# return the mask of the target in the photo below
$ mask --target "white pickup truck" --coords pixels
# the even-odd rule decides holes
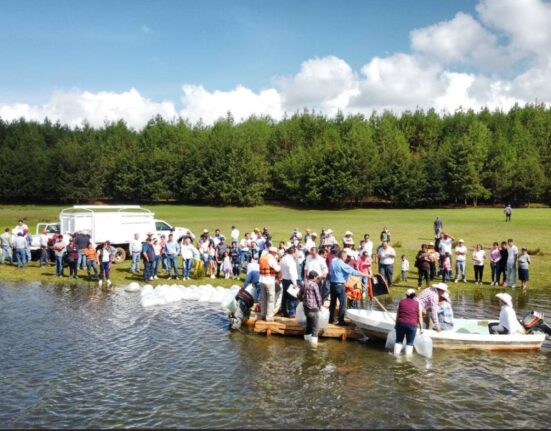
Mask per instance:
[[[113,246],[117,248],[116,262],[124,261],[129,254],[129,244],[137,232],[140,236],[143,241],[148,233],[154,232],[159,236],[163,233],[167,238],[170,233],[174,233],[175,239],[180,240],[189,233],[191,237],[195,238],[194,234],[188,229],[183,227],[174,227],[162,220],[154,220],[154,213],[137,205],[123,205],[119,206],[103,205],[76,205],[72,207],[62,210],[60,214],[60,222],[46,223],[37,223],[36,233],[33,237],[31,250],[39,250],[39,237],[44,229],[48,230],[47,237],[51,238],[54,234],[60,233],[64,235],[80,231],[90,234],[92,241],[98,245],[103,242],[109,240]]]

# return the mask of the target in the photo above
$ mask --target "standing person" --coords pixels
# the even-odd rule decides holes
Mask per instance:
[[[15,254],[17,262],[17,267],[22,268],[26,266],[26,254],[27,242],[23,235],[23,232],[18,232],[18,233],[13,242],[14,244]]]
[[[25,229],[27,231],[28,231],[28,227],[24,222],[22,219],[20,219],[15,227],[13,231],[14,235],[16,235],[20,232],[24,234]]]
[[[510,204],[507,204],[504,210],[505,218],[505,222],[509,222],[511,221],[512,209]]]
[[[98,256],[97,252],[95,248],[90,241],[88,245],[84,251],[86,259],[86,264],[88,279],[91,280],[91,269],[93,269],[95,279],[98,279]]]
[[[216,260],[217,266],[216,273],[217,277],[220,277],[220,272],[223,271],[222,267],[225,254],[226,250],[230,251],[229,250],[230,247],[225,240],[225,236],[224,235],[220,235],[218,244],[216,246]]]
[[[443,229],[443,223],[439,216],[437,216],[434,222],[434,226],[435,238],[438,238],[440,235]]]
[[[158,280],[158,275],[157,277],[159,265],[161,261],[161,251],[162,247],[157,238],[154,238],[152,243],[154,251],[155,257],[153,262],[152,271],[153,279]],[[100,262],[101,264],[101,259]]]
[[[39,238],[40,255],[39,262],[39,267],[41,268],[48,265],[49,258],[48,255],[48,239],[47,235],[48,231],[47,229],[44,229],[41,234]]]
[[[313,247],[316,247],[317,233],[313,232],[306,236],[305,243],[304,245],[306,250],[310,251]]]
[[[282,288],[281,315],[284,317],[295,318],[296,300],[294,297],[288,293],[288,289],[292,286],[298,289],[298,281],[297,283],[298,275],[297,266],[295,258],[296,254],[296,250],[294,246],[290,246],[287,250],[280,262],[282,281]]]
[[[446,233],[442,232],[439,239],[437,239],[439,254],[440,252],[440,269],[442,269],[443,260],[446,253],[452,254],[452,247],[454,238]]]
[[[259,279],[260,279],[260,268],[257,260],[252,260],[247,263],[246,271],[246,276],[243,284],[243,288],[245,288],[250,284],[254,285],[256,295],[255,300],[256,303],[259,303],[261,299],[261,291]]]
[[[191,271],[193,266],[194,251],[195,247],[194,246],[189,238],[185,238],[181,247],[180,250],[182,258],[182,280],[189,280]],[[178,277],[178,272],[176,268],[176,277]]]
[[[499,286],[500,279],[502,278],[501,286],[507,286],[507,261],[508,257],[507,242],[503,241],[502,240],[500,248],[500,258],[498,263],[497,280]]]
[[[145,242],[142,247],[142,254],[144,266],[143,277],[146,283],[153,280],[153,267],[155,259],[155,251],[152,242],[152,236],[148,235]]]
[[[521,286],[523,290],[527,289],[527,284],[529,280],[529,267],[531,263],[531,260],[526,247],[522,247],[521,253],[518,259],[518,267],[519,279],[521,282]]]
[[[489,256],[490,260],[491,276],[491,285],[496,287],[499,283],[499,273],[498,271],[499,267],[499,263],[501,258],[500,250],[498,242],[494,242]]]
[[[485,261],[486,257],[486,253],[481,244],[476,244],[476,248],[473,252],[472,257],[474,268],[475,280],[475,284],[481,285],[483,276],[484,266]]]
[[[66,248],[66,260],[68,264],[69,268],[69,278],[73,278],[78,279],[78,271],[79,255],[79,251],[78,246],[76,242],[76,235],[74,235],[69,242]]]
[[[86,257],[84,251],[88,245],[90,241],[90,235],[88,235],[82,231],[78,231],[75,236],[75,242],[78,252],[77,269],[84,269],[86,261]]]
[[[456,264],[455,283],[459,282],[460,274],[461,272],[461,278],[464,283],[466,282],[466,262],[467,248],[464,243],[463,239],[459,239],[458,244],[455,248],[454,252],[456,259]]]
[[[392,287],[393,275],[394,263],[396,255],[395,249],[388,244],[388,241],[383,241],[379,249],[377,254],[379,263],[379,272],[385,279],[390,289]]]
[[[32,255],[31,257],[32,236],[28,230],[24,230],[23,234],[26,241],[25,252],[25,261],[30,264]]]
[[[103,279],[105,276],[107,287],[111,286],[110,274],[111,266],[116,250],[111,246],[109,241],[105,241],[100,250],[98,255],[98,259],[100,263],[100,271],[98,284],[101,287],[103,283]]]
[[[63,235],[59,234],[57,239],[53,246],[54,253],[55,257],[56,267],[56,277],[64,277],[64,257],[66,246],[66,244],[63,239]]]
[[[331,247],[335,245],[337,242],[335,237],[334,237],[332,229],[326,229],[325,232],[325,237],[323,243],[323,245],[331,246]]]
[[[347,257],[347,253],[345,250],[339,251],[338,249],[334,249],[335,256],[331,259],[330,270],[330,300],[329,323],[333,323],[337,300],[338,300],[339,304],[338,326],[344,326],[345,324],[344,319],[346,311],[346,300],[345,283],[347,282],[349,275],[358,276],[363,276],[367,277],[368,273],[362,273],[356,270],[349,265],[345,263]]]
[[[362,250],[360,256],[358,260],[358,271],[371,275],[372,258],[371,258],[366,250]],[[362,285],[362,297],[367,290],[368,286],[368,277],[363,276],[361,279]]]
[[[347,248],[354,249],[354,244],[353,233],[350,231],[346,231],[343,238],[343,248]]]
[[[279,263],[276,258],[277,254],[277,248],[270,246],[267,253],[262,256],[259,261],[259,270],[260,274],[259,281],[261,289],[261,311],[260,320],[273,321],[274,317],[275,297],[275,274],[281,270]]]
[[[160,237],[159,246],[160,244],[160,259],[161,265],[163,272],[168,272],[168,267],[166,249],[166,238],[164,234],[163,233]]]
[[[319,323],[319,313],[322,307],[323,302],[319,291],[317,279],[318,273],[314,271],[309,271],[305,283],[300,289],[298,294],[298,298],[303,301],[304,313],[306,317],[306,326],[304,336],[305,341],[309,341],[314,348],[318,343]]]
[[[436,269],[437,263],[441,262],[440,261],[440,255],[439,251],[435,248],[435,243],[431,241],[428,245],[427,247],[427,251],[430,257],[429,278],[432,282],[436,276]]]
[[[132,260],[130,272],[135,274],[139,273],[140,269],[140,254],[141,256],[143,246],[140,237],[139,233],[135,233],[134,238],[130,243],[130,251],[132,258]]]
[[[316,272],[318,275],[316,278],[322,299],[323,299],[329,295],[329,289],[325,289],[328,272],[328,267],[325,258],[319,254],[317,247],[314,246],[310,248],[310,252],[305,260],[304,269],[304,280],[308,279],[308,274],[312,271]]]
[[[176,280],[180,277],[178,267],[178,256],[180,253],[180,246],[176,240],[175,241],[173,233],[169,233],[168,240],[165,244],[165,250],[167,262],[167,266],[168,280],[172,279],[172,272]],[[189,237],[185,238],[190,241]]]
[[[518,256],[518,250],[517,246],[513,243],[513,239],[509,238],[507,242],[507,283],[511,288],[515,288],[517,279],[516,265]]]
[[[447,282],[451,281],[452,277],[452,270],[451,257],[450,253],[446,253],[443,258],[442,267],[442,282]]]
[[[238,243],[239,241],[240,231],[233,225],[231,230],[230,235],[232,242],[233,243],[234,242]]]
[[[409,262],[404,254],[401,257],[401,279],[403,282],[407,282],[407,278],[409,269]]]
[[[230,255],[230,249],[226,248],[224,252],[224,254],[222,258],[222,271],[224,274],[224,278],[229,280],[232,275],[233,269],[233,267]]]
[[[251,244],[250,234],[246,232],[244,236],[239,243],[240,261],[240,265],[242,265],[246,262],[249,262],[251,258],[250,248]]]
[[[233,240],[232,242],[232,246],[230,250],[230,257],[232,265],[232,278],[236,279],[237,281],[240,277],[241,268],[240,261],[240,253],[237,240]]]
[[[385,242],[389,243],[391,238],[391,234],[387,227],[385,226],[383,229],[383,230],[380,235],[380,238],[381,242]]]
[[[416,257],[415,265],[418,270],[418,287],[419,289],[422,285],[423,278],[427,288],[429,284],[430,272],[431,256],[429,252],[426,244],[422,244],[421,249],[418,253]]]
[[[13,264],[12,247],[13,249],[12,237],[10,233],[10,228],[5,228],[4,232],[0,236],[0,243],[1,247],[2,257],[1,263],[4,264],[7,257],[9,260],[10,264]]]
[[[213,240],[210,240],[208,246],[208,269],[210,276],[211,280],[216,278],[217,270],[217,257],[216,248],[215,244]]]
[[[373,242],[370,238],[370,236],[367,232],[365,235],[364,233],[364,244],[362,252],[363,251],[367,251],[370,258],[372,258],[373,253]]]
[[[400,301],[398,305],[395,328],[396,334],[396,341],[394,347],[394,354],[399,355],[402,350],[404,337],[406,340],[406,345],[405,352],[407,356],[412,355],[414,343],[418,325],[421,330],[422,328],[422,316],[420,303],[415,299],[416,295],[415,289],[407,289],[405,298]]]

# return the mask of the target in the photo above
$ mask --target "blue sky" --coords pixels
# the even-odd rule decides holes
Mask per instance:
[[[122,118],[138,129],[154,114],[170,118],[179,116],[211,122],[230,109],[238,119],[254,114],[265,114],[277,118],[306,107],[332,116],[339,110],[347,113],[432,108],[447,112],[462,108],[507,108],[516,103],[551,100],[551,25],[551,0],[276,0],[132,1],[0,0],[0,117],[8,120],[23,117],[40,120],[47,116],[75,126],[85,119],[93,124]]]

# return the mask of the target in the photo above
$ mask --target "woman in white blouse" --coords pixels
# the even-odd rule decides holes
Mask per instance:
[[[474,266],[475,284],[482,284],[483,273],[484,269],[484,265],[486,257],[486,253],[481,244],[477,244],[475,249],[472,254],[472,258]]]

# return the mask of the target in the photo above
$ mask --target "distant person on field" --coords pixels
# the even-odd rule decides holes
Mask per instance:
[[[434,226],[435,238],[438,238],[442,232],[443,230],[443,223],[439,216],[437,216],[434,222]]]
[[[518,266],[519,280],[521,281],[521,285],[522,289],[527,289],[527,284],[529,280],[529,267],[531,263],[531,260],[526,247],[522,247],[521,255],[518,258]]]
[[[3,264],[5,263],[5,259],[8,257],[10,264],[13,264],[13,258],[12,251],[13,247],[12,236],[9,228],[5,228],[4,232],[0,236],[0,243],[2,255],[1,262]]]
[[[388,228],[385,226],[383,229],[383,230],[380,235],[380,239],[382,243],[384,241],[386,242],[390,242],[391,236],[391,234]]]
[[[505,220],[505,222],[509,222],[511,221],[512,209],[510,204],[506,204],[508,205],[504,208]]]

